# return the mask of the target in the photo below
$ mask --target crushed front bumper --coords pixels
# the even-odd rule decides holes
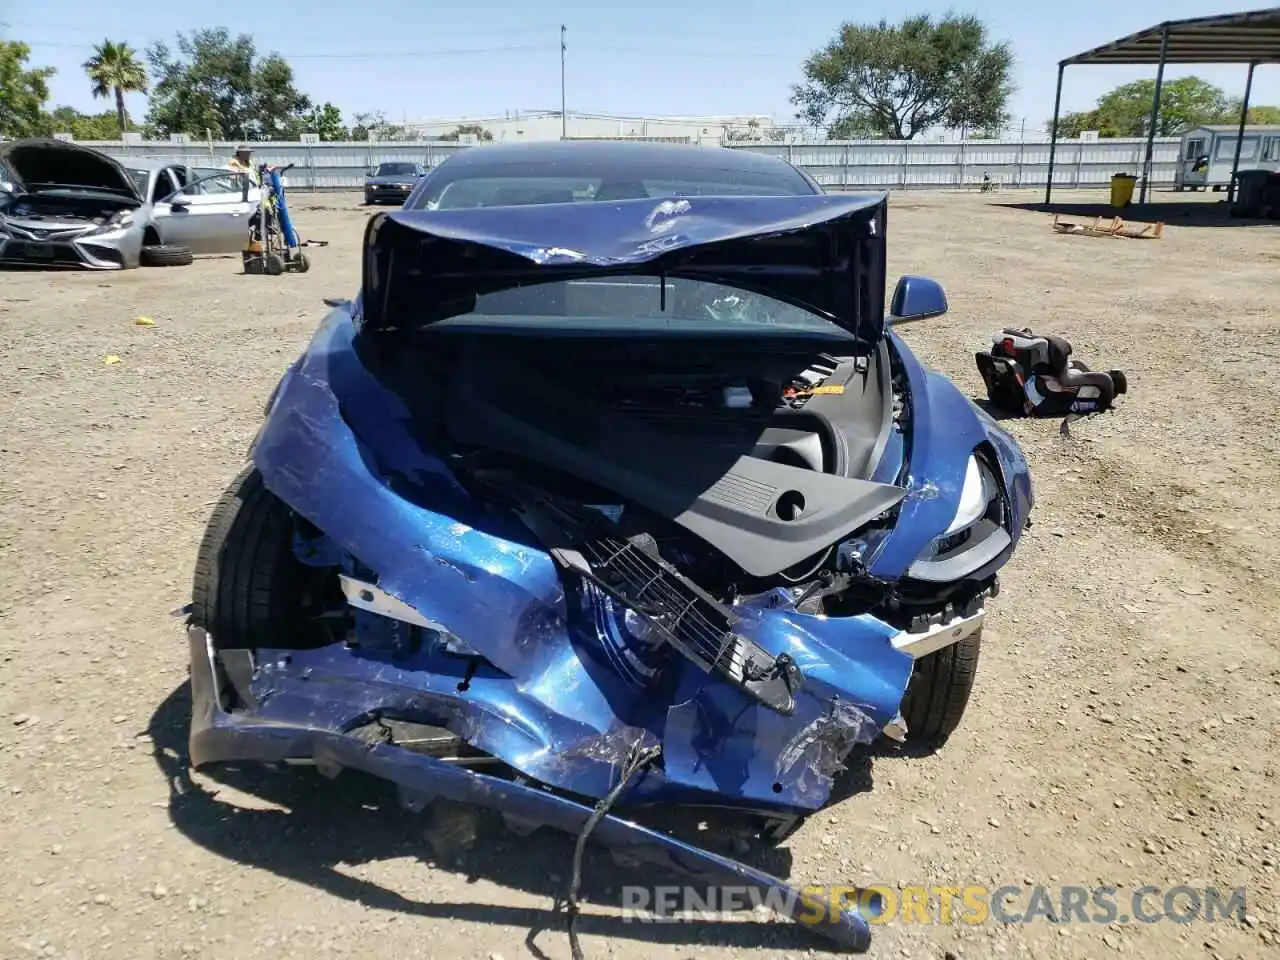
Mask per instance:
[[[918,660],[946,647],[958,643],[981,630],[985,619],[985,609],[980,607],[973,613],[934,623],[919,630],[902,630],[891,639],[894,648]]]
[[[403,806],[417,811],[436,797],[493,809],[524,823],[546,826],[573,834],[580,833],[597,811],[568,797],[522,783],[485,774],[400,747],[367,741],[351,734],[316,726],[260,719],[226,708],[231,684],[226,667],[205,630],[192,625],[187,630],[190,656],[192,712],[189,746],[190,763],[195,767],[226,761],[283,762],[312,761],[323,774],[334,777],[344,768],[356,769],[396,784]],[[606,814],[593,826],[592,837],[632,859],[673,871],[708,886],[752,887],[779,913],[846,950],[864,952],[870,945],[870,921],[882,908],[878,893],[843,888],[844,900],[858,906],[843,910],[828,897],[797,889],[767,873],[612,814]]]

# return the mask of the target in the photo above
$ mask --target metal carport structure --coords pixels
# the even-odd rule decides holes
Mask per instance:
[[[1155,64],[1157,69],[1141,182],[1140,202],[1145,202],[1148,194],[1154,144],[1165,64],[1241,63],[1249,65],[1232,170],[1232,192],[1239,162],[1241,143],[1246,122],[1255,67],[1260,64],[1280,63],[1280,6],[1261,10],[1166,22],[1065,59],[1059,62],[1046,186],[1045,203],[1050,203],[1064,73],[1067,66],[1078,65],[1122,64],[1126,65]]]

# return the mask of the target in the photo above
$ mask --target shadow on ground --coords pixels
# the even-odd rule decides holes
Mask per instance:
[[[326,780],[311,768],[226,765],[203,773],[199,781],[215,781],[212,790],[191,777],[186,755],[191,692],[184,682],[155,710],[148,729],[156,762],[170,789],[169,811],[172,822],[187,838],[219,856],[372,908],[424,917],[528,928],[526,944],[535,957],[546,957],[535,940],[567,929],[560,905],[572,867],[574,838],[546,829],[521,837],[507,830],[497,813],[438,801],[420,815],[403,810],[391,785],[356,772],[345,772],[335,781]],[[695,923],[641,923],[598,912],[583,912],[577,925],[580,934],[676,945],[714,944],[720,947],[794,949],[822,946],[824,942],[797,924],[700,920]],[[546,899],[547,908],[415,899],[368,880],[352,877],[337,867],[415,856],[422,861],[424,886],[430,885],[432,871],[447,871],[469,883],[484,880]],[[683,884],[681,879],[644,865],[642,874],[621,866],[599,847],[587,847],[580,898],[586,911],[621,908],[623,885],[641,883],[647,888]],[[791,851],[754,841],[746,848],[712,828],[698,833],[695,841],[785,879],[791,873]],[[833,802],[870,789],[872,754],[859,754],[833,790]],[[251,809],[219,798],[218,784],[284,809]],[[803,882],[842,882],[842,878],[803,878]]]
[[[995,201],[993,205],[1050,215],[1057,214],[1066,219],[1089,220],[1099,217],[1109,220],[1116,216],[1133,223],[1150,223],[1161,222],[1173,226],[1200,227],[1232,227],[1265,226],[1280,227],[1280,221],[1232,217],[1231,205],[1224,200],[1219,202],[1199,201],[1161,200],[1118,209],[1104,202],[1086,203],[1050,203],[1032,202],[1010,203]]]
[[[984,412],[994,420],[1001,421],[1026,418],[1022,411],[1010,411],[997,406],[986,396],[972,395],[968,398]]]

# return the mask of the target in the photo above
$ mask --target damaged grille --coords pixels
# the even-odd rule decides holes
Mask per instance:
[[[516,513],[562,566],[582,576],[648,623],[669,645],[706,672],[718,674],[761,703],[786,716],[795,708],[794,696],[804,679],[793,658],[785,654],[775,657],[752,640],[736,632],[737,616],[660,556],[653,537],[645,533],[627,539],[617,535],[615,526],[603,517],[580,510],[505,475],[486,471],[481,482],[507,496]]]
[[[582,573],[649,623],[678,651],[706,671],[718,673],[782,715],[794,711],[794,693],[802,678],[791,658],[785,655],[775,658],[751,640],[734,632],[735,618],[731,612],[654,554],[649,537],[631,541],[605,537],[583,542],[578,551],[558,550],[562,562]]]

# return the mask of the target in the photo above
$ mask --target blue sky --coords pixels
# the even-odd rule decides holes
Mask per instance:
[[[52,101],[85,110],[110,107],[93,101],[80,65],[101,38],[126,41],[140,49],[179,30],[211,25],[253,34],[261,51],[278,51],[292,63],[299,87],[318,101],[334,101],[348,118],[354,112],[382,110],[390,120],[499,115],[513,110],[558,109],[560,101],[559,25],[567,26],[567,100],[570,111],[659,115],[768,113],[785,122],[795,115],[787,99],[806,55],[829,40],[842,20],[899,20],[906,12],[974,12],[986,21],[995,37],[1010,40],[1017,58],[1011,113],[1034,127],[1051,116],[1057,60],[1167,19],[1200,16],[1259,6],[1165,0],[1089,1],[1038,4],[1008,0],[955,0],[951,3],[836,2],[827,0],[613,0],[613,4],[580,0],[548,0],[535,4],[504,0],[475,0],[455,6],[417,1],[354,3],[347,0],[313,0],[275,5],[279,13],[269,21],[259,15],[262,5],[235,3],[186,6],[162,0],[133,0],[108,6],[99,0],[0,0],[0,36],[30,43],[35,63],[58,68],[51,84]],[[1128,80],[1154,76],[1154,68],[1078,67],[1067,69],[1063,110],[1089,108],[1100,93]],[[1167,77],[1198,74],[1238,96],[1244,90],[1244,66],[1169,68]],[[1280,65],[1258,68],[1253,103],[1280,104]],[[142,97],[134,97],[129,108],[136,116],[146,108]]]

